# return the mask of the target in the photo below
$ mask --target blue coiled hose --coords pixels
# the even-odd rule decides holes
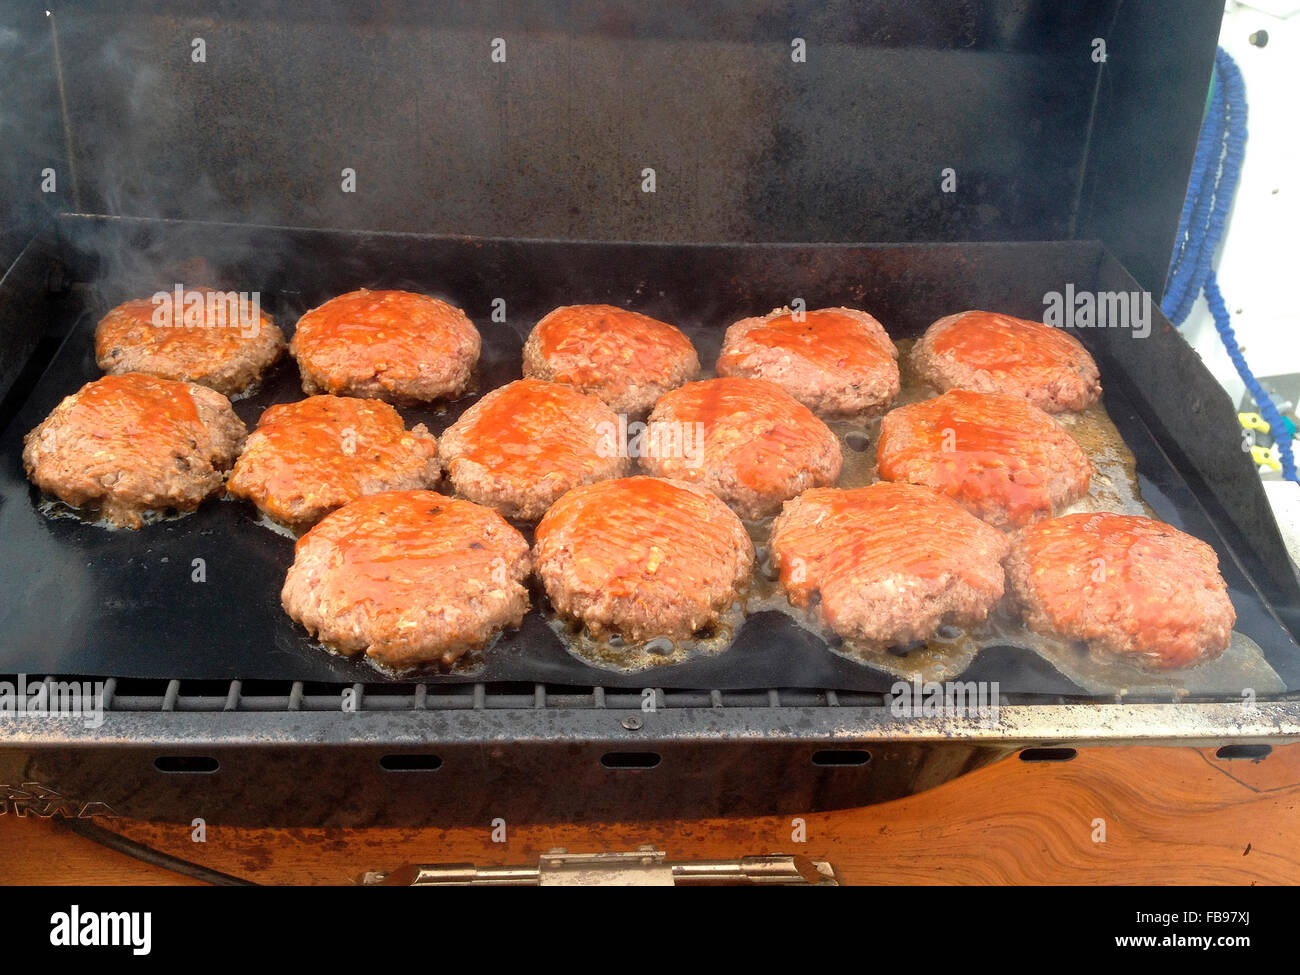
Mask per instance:
[[[1213,263],[1239,178],[1247,136],[1247,107],[1244,84],[1239,68],[1226,51],[1218,49],[1210,97],[1201,132],[1168,276],[1162,311],[1176,327],[1186,320],[1198,295],[1203,291],[1220,337],[1234,365],[1255,402],[1280,450],[1283,477],[1298,481],[1291,433],[1284,418],[1251,370],[1235,337],[1227,307],[1218,286]]]

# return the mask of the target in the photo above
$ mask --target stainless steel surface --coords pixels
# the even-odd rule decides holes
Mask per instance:
[[[573,853],[559,847],[542,855],[535,866],[475,866],[471,864],[404,865],[390,872],[367,872],[358,881],[364,886],[521,886],[664,886],[729,885],[840,886],[837,873],[830,862],[792,855],[776,854],[746,856],[731,860],[669,861],[665,852],[646,844],[631,852]]]
[[[80,718],[0,719],[0,747],[138,746],[144,743],[158,751],[236,746],[250,749],[289,745],[381,743],[392,747],[471,742],[490,744],[554,743],[575,738],[624,746],[706,741],[827,742],[988,742],[1014,748],[1047,744],[1096,745],[1163,744],[1211,746],[1228,742],[1282,744],[1300,740],[1300,700],[1284,700],[1239,704],[1208,703],[1034,704],[1000,706],[995,721],[974,716],[896,717],[888,706],[704,707],[666,708],[638,715],[643,727],[633,731],[625,727],[626,710],[586,707],[474,708],[469,709],[285,713],[250,711],[176,712],[108,712],[100,728],[86,728]]]

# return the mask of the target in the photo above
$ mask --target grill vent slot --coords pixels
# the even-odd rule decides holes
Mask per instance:
[[[1231,744],[1222,746],[1216,751],[1216,758],[1227,760],[1235,760],[1246,759],[1259,761],[1271,754],[1272,749],[1270,745],[1264,744]]]
[[[160,756],[154,760],[155,768],[160,772],[166,773],[207,774],[213,773],[219,770],[220,764],[217,759],[209,756]]]
[[[652,752],[610,752],[602,756],[601,763],[605,768],[613,770],[648,770],[657,767],[662,762],[660,754]]]
[[[863,749],[824,749],[814,753],[811,760],[813,765],[824,767],[859,767],[868,765],[872,757],[870,752]]]
[[[394,753],[382,757],[379,762],[380,767],[388,771],[435,771],[442,767],[443,761],[438,755],[423,753]]]
[[[1077,755],[1077,749],[1066,747],[1043,747],[1041,748],[1031,748],[1023,749],[1019,754],[1020,760],[1024,762],[1064,762],[1073,760]]]

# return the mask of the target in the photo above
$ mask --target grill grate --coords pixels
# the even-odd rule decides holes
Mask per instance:
[[[350,710],[377,712],[475,710],[598,709],[641,710],[645,691],[541,684],[335,684],[294,681],[223,681],[111,678],[104,681],[104,710],[114,712],[325,712],[342,710],[346,699]],[[754,708],[869,708],[886,706],[886,696],[878,693],[776,688],[745,691],[654,688],[656,710]],[[1176,695],[1163,698],[1127,696],[1109,699],[1002,693],[999,701],[1006,705],[1044,705],[1126,703],[1208,703],[1216,700],[1211,696]],[[28,695],[35,694],[42,681],[85,680],[51,676],[27,684]],[[1300,699],[1300,695],[1278,695],[1277,700]]]
[[[640,710],[644,691],[545,685],[498,684],[330,685],[292,681],[224,682],[108,679],[105,683],[105,710],[120,712],[338,711],[349,694],[352,709],[370,711],[529,709],[595,709]],[[712,708],[882,706],[885,702],[882,694],[788,689],[770,689],[751,691],[687,690],[654,688],[655,709]]]

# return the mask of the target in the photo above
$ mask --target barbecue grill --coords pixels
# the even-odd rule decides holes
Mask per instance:
[[[404,681],[283,643],[275,600],[291,548],[233,503],[210,502],[194,515],[130,534],[46,518],[20,467],[20,439],[65,395],[96,375],[90,336],[107,307],[185,281],[257,292],[280,324],[351,287],[400,287],[442,296],[465,308],[484,336],[483,388],[516,378],[522,337],[542,314],[561,303],[610,302],[683,324],[711,363],[728,322],[806,297],[810,306],[861,306],[904,340],[955,309],[987,308],[1039,319],[1049,292],[1160,292],[1195,146],[1222,4],[1185,3],[1174,22],[1153,3],[991,3],[847,4],[567,5],[306,4],[287,12],[256,4],[20,4],[0,40],[25,83],[0,95],[6,135],[0,381],[0,518],[6,551],[0,622],[0,680],[103,681],[104,721],[0,717],[0,777],[7,809],[41,815],[100,815],[251,825],[391,825],[806,811],[880,802],[931,787],[1021,749],[1143,742],[1253,748],[1300,738],[1300,590],[1226,396],[1155,306],[1149,336],[1114,327],[1077,330],[1101,367],[1107,411],[1133,454],[1143,497],[1161,518],[1215,546],[1238,613],[1237,631],[1257,645],[1277,686],[1084,691],[1015,647],[985,649],[961,680],[1001,683],[999,715],[898,715],[889,690],[827,654],[790,668],[795,629],[765,622],[741,633],[746,662],[585,676],[547,660],[545,626],[534,616],[508,644],[523,669]],[[194,555],[206,558],[211,580],[201,588],[177,581]],[[235,404],[253,422],[264,401]]]

